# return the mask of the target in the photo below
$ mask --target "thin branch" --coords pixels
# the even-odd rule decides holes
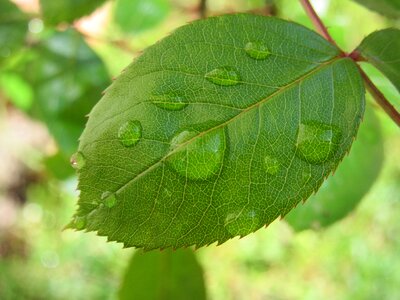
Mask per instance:
[[[199,9],[199,14],[201,18],[206,18],[207,16],[207,0],[200,0]]]
[[[305,11],[316,28],[317,31],[327,40],[338,48],[339,48],[329,33],[326,27],[315,11],[311,4],[309,0],[299,0]],[[343,53],[342,49],[340,51]]]
[[[81,31],[77,28],[75,27],[76,30],[85,38],[89,40],[93,40],[99,42],[107,44],[111,44],[115,46],[125,52],[132,55],[137,55],[141,52],[132,48],[125,40],[120,40],[110,39],[89,35],[88,33]]]
[[[266,0],[265,3],[265,9],[264,7],[265,13],[266,15],[275,16],[277,16],[277,7],[274,1],[268,0]]]
[[[373,97],[375,100],[383,109],[394,122],[400,127],[400,114],[386,98],[382,93],[374,84],[370,79],[366,73],[362,70],[360,66],[358,66],[360,72],[362,77],[363,77],[366,88]]]

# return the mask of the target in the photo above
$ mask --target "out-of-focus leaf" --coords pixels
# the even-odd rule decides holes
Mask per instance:
[[[40,0],[41,9],[43,18],[47,24],[54,25],[63,22],[71,23],[73,21],[86,15],[88,15],[107,0]]]
[[[398,0],[355,0],[355,1],[371,10],[375,11],[383,15],[388,17],[397,19],[400,18],[400,1]]]
[[[50,173],[52,175],[56,178],[61,180],[66,179],[71,176],[74,175],[74,170],[70,166],[70,157],[66,156],[63,152],[59,152],[56,154],[45,158],[44,163],[46,167],[46,168]]]
[[[378,69],[392,82],[400,93],[400,30],[392,28],[386,29],[375,32],[367,36],[362,42],[357,49],[361,54],[365,58]]]
[[[78,144],[78,140],[86,121],[86,116],[94,105],[109,82],[109,78],[105,66],[96,54],[89,47],[78,32],[71,30],[63,32],[57,32],[36,46],[32,60],[26,64],[22,74],[32,86],[34,90],[34,101],[32,109],[33,115],[45,121],[50,131],[66,155],[71,155]]]
[[[202,300],[206,298],[206,295],[202,270],[192,250],[188,249],[182,250],[174,251],[170,250],[158,251],[154,251],[145,253],[141,252],[136,252],[133,256],[124,277],[119,293],[119,300],[125,300],[139,299],[148,300]]]
[[[351,59],[341,57],[338,49],[314,32],[300,25],[275,18],[242,14],[203,19],[183,27],[147,50],[116,80],[93,110],[81,138],[76,159],[80,190],[79,209],[69,227],[93,231],[129,246],[149,248],[181,247],[195,244],[201,246],[217,242],[221,243],[236,236],[245,236],[287,213],[302,200],[308,198],[337,166],[350,148],[364,112],[364,87],[357,67]]]
[[[357,205],[368,191],[376,179],[382,166],[383,156],[383,141],[380,130],[379,121],[371,107],[366,111],[364,120],[360,127],[357,138],[352,147],[349,156],[344,158],[343,162],[339,166],[334,175],[330,176],[323,184],[317,194],[312,196],[302,205],[301,204],[289,213],[285,219],[297,232],[305,229],[325,227],[343,218],[351,212]]]
[[[123,31],[128,32],[139,32],[144,30],[149,29],[159,24],[168,14],[170,9],[170,5],[168,0],[148,0],[144,1],[140,0],[117,0],[115,7],[114,15],[115,21],[120,27]]]
[[[18,9],[16,5],[11,2],[7,0],[1,0],[0,3],[0,65],[4,59],[10,56],[23,45],[27,31],[28,27],[28,21],[26,15]]]
[[[3,93],[8,99],[10,101],[17,107],[21,109],[26,111],[31,107],[33,98],[33,93],[32,89],[28,83],[20,76],[18,74],[12,73],[6,72],[8,73],[0,73],[0,93]]]

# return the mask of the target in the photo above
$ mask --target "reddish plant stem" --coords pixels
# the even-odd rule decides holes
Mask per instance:
[[[207,17],[207,0],[200,0],[199,7],[199,13],[201,19],[202,17],[202,19]]]
[[[357,62],[358,61],[367,61],[357,50],[357,49],[350,53],[351,54],[346,54],[338,47],[336,43],[330,35],[326,27],[313,8],[309,0],[299,0],[307,14],[310,18],[319,33],[327,40],[338,48],[341,52],[342,56],[346,56]],[[385,97],[382,93],[374,84],[370,79],[366,73],[358,66],[360,72],[365,84],[366,88],[376,101],[393,121],[400,127],[400,114],[393,106]]]
[[[299,0],[305,11],[316,28],[317,31],[327,40],[334,45],[339,48],[329,33],[326,27],[321,20],[309,1],[310,0]],[[343,53],[342,49],[340,51]]]
[[[366,60],[361,54],[361,52],[360,54],[356,48],[355,50],[348,54],[347,56],[355,61],[366,61]]]
[[[382,93],[374,84],[370,79],[366,73],[360,68],[362,67],[358,67],[365,84],[366,88],[371,95],[372,95],[375,100],[382,108],[391,119],[400,127],[400,114],[394,107],[385,97]]]
[[[78,28],[74,27],[85,39],[96,41],[102,43],[115,45],[114,46],[129,54],[136,55],[137,55],[141,52],[133,49],[126,41],[122,40],[115,40],[98,37],[90,35],[84,32],[79,30]]]

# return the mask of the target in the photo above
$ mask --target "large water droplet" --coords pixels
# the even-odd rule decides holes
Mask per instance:
[[[188,178],[196,180],[204,180],[214,175],[218,174],[223,162],[226,146],[226,139],[224,129],[217,129],[205,134],[199,134],[198,132],[190,130],[185,130],[177,134],[171,141],[171,151],[175,152],[166,160],[167,164],[179,174]]]
[[[83,230],[81,229],[85,228],[86,224],[86,217],[84,216],[75,216],[74,220],[73,221],[74,225],[77,230]]]
[[[301,123],[298,129],[296,146],[298,150],[296,153],[302,159],[312,164],[320,164],[327,161],[335,154],[338,149],[341,137],[341,130],[337,127],[332,125],[311,121],[313,122]]]
[[[266,156],[264,160],[264,167],[267,173],[271,175],[276,175],[278,172],[280,168],[280,164],[278,160],[275,158],[271,156]]]
[[[188,104],[183,96],[175,94],[176,93],[168,93],[170,94],[157,95],[153,95],[151,99],[151,102],[157,106],[163,109],[175,111],[181,110],[185,108]]]
[[[239,74],[235,68],[227,66],[223,66],[225,67],[220,67],[213,70],[207,73],[205,76],[206,79],[215,84],[225,86],[230,86],[235,85],[239,83],[241,79]]]
[[[246,52],[248,56],[257,60],[261,60],[265,59],[271,54],[269,50],[264,43],[260,42],[248,42],[245,46],[245,52]]]
[[[121,143],[126,147],[130,147],[136,145],[140,139],[142,135],[142,127],[140,122],[136,120],[134,121],[128,121],[122,125],[119,129],[118,133],[118,137]]]
[[[235,213],[231,213],[226,216],[225,220],[224,225],[228,232],[234,236],[238,235],[243,236],[247,235],[255,231],[261,226],[259,216],[254,209],[243,209]]]
[[[79,170],[83,168],[85,165],[86,164],[86,160],[82,152],[78,151],[71,156],[70,160],[71,166],[75,169]]]
[[[102,194],[101,199],[106,207],[111,208],[115,206],[116,202],[116,194],[111,192],[107,191]]]

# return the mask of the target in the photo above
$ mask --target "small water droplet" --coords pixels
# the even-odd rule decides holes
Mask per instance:
[[[264,43],[260,42],[248,42],[245,46],[245,51],[247,54],[249,56],[254,59],[259,60],[263,60],[265,59],[271,54],[269,50]]]
[[[230,86],[237,85],[241,79],[239,74],[235,68],[227,66],[223,67],[220,67],[213,70],[209,72],[205,75],[205,78],[209,81],[215,84],[225,86]]]
[[[267,173],[271,175],[276,175],[278,172],[280,168],[280,164],[278,160],[275,158],[270,156],[266,156],[264,160],[264,167]]]
[[[102,194],[101,199],[106,207],[111,208],[115,206],[116,202],[116,197],[115,193],[114,193],[107,191]]]
[[[247,235],[255,231],[261,226],[259,217],[257,213],[254,209],[243,209],[235,213],[231,213],[226,216],[225,220],[224,225],[228,232],[234,236],[238,235],[243,236]]]
[[[167,164],[179,174],[188,178],[196,180],[204,180],[218,173],[223,162],[226,146],[226,139],[224,129],[217,129],[200,136],[198,132],[190,130],[185,130],[177,134],[171,141],[171,151],[176,151],[171,156],[167,158]],[[193,138],[190,142],[189,140]]]
[[[170,94],[157,95],[153,95],[151,99],[151,102],[157,106],[157,107],[168,110],[176,111],[181,110],[188,106],[188,104],[183,96],[175,94],[176,93],[168,93]]]
[[[134,121],[128,121],[122,125],[119,129],[118,133],[118,137],[123,146],[127,147],[131,147],[137,144],[140,139],[142,135],[142,127],[140,122],[136,120]]]
[[[341,137],[341,130],[337,127],[332,125],[311,121],[313,122],[301,123],[298,129],[296,145],[298,150],[296,153],[300,158],[312,164],[320,164],[327,161],[335,154],[338,149]]]
[[[83,230],[81,229],[85,228],[86,224],[86,217],[84,216],[75,216],[74,221],[73,220],[74,225],[77,230]]]
[[[71,156],[70,160],[71,166],[75,169],[79,170],[83,168],[85,165],[86,164],[86,160],[82,152],[78,151]]]
[[[306,169],[302,171],[301,175],[301,179],[303,183],[307,183],[310,179],[312,175],[310,170],[308,169]]]

